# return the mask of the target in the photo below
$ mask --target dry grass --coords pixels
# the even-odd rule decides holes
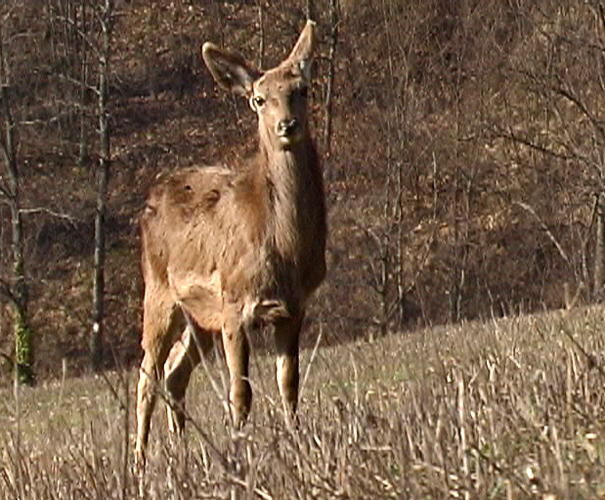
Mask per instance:
[[[186,498],[557,498],[605,498],[604,322],[602,309],[594,308],[511,319],[483,324],[475,323],[434,329],[408,335],[393,336],[373,344],[352,344],[317,350],[301,398],[299,432],[292,434],[284,428],[270,357],[256,356],[252,375],[256,398],[250,422],[242,433],[233,433],[227,424],[222,397],[224,385],[219,364],[198,371],[187,401],[192,415],[185,443],[172,443],[165,428],[163,411],[156,411],[147,473],[140,483],[132,465],[134,374],[113,374],[107,379],[75,379],[13,394],[5,393],[0,413],[3,446],[0,455],[0,497],[37,499]],[[303,374],[313,352],[303,352]],[[218,392],[211,388],[209,373]]]

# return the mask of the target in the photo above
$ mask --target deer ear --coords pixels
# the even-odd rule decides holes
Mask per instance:
[[[313,54],[316,42],[316,24],[313,20],[308,20],[295,45],[287,59],[284,61],[283,65],[293,65],[300,71],[304,79],[310,80]]]
[[[210,71],[213,77],[219,86],[236,94],[248,97],[252,95],[253,87],[253,82],[260,76],[260,72],[250,67],[243,57],[237,54],[226,51],[219,48],[212,43],[206,42],[200,47],[201,57]]]

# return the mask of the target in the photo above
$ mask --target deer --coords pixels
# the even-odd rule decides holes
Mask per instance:
[[[276,67],[262,72],[240,55],[207,42],[200,46],[201,58],[219,87],[247,99],[258,120],[258,151],[254,157],[235,159],[231,165],[182,168],[164,176],[151,189],[140,220],[142,274],[144,283],[142,346],[144,353],[140,367],[137,391],[137,438],[135,451],[137,462],[144,465],[152,416],[161,380],[171,404],[167,405],[169,431],[182,436],[186,420],[185,394],[193,370],[220,339],[229,375],[228,407],[232,424],[237,430],[243,426],[251,410],[252,392],[249,376],[250,337],[262,327],[272,330],[276,354],[276,379],[288,428],[296,428],[299,381],[299,338],[308,300],[326,276],[325,252],[327,233],[325,193],[320,159],[309,130],[307,103],[313,53],[316,42],[316,24],[309,19],[287,58]]]

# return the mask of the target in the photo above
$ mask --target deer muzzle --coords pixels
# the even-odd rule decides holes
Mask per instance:
[[[277,135],[280,139],[283,144],[289,144],[294,141],[297,137],[300,131],[300,125],[299,121],[295,118],[280,120],[277,124],[276,129]]]

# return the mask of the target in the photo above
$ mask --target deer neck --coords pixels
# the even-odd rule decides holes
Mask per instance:
[[[265,190],[269,216],[267,220],[267,235],[278,254],[289,260],[298,261],[301,234],[304,229],[304,210],[309,208],[306,190],[312,188],[313,183],[310,179],[313,147],[309,138],[305,137],[287,150],[268,146],[261,141],[260,149],[261,165],[260,173]]]

